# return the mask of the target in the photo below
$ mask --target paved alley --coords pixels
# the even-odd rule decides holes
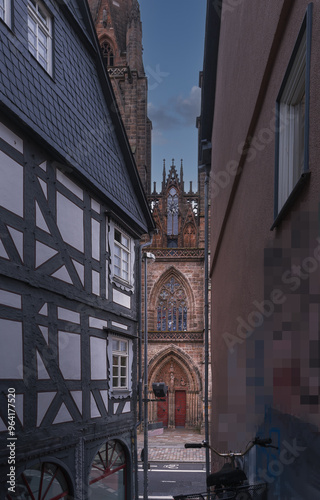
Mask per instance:
[[[159,435],[149,435],[148,442],[149,454],[148,458],[150,462],[154,461],[185,462],[205,462],[205,449],[185,449],[184,444],[188,442],[201,442],[204,438],[204,433],[200,433],[189,429],[180,428],[178,429],[164,429],[163,434]],[[138,436],[138,455],[140,460],[141,452],[143,447],[144,435],[142,431]]]

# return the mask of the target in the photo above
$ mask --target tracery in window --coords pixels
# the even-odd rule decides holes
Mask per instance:
[[[187,331],[187,303],[185,290],[181,284],[172,277],[162,286],[159,294],[157,310],[157,331]]]
[[[172,235],[178,235],[178,213],[179,209],[178,202],[178,195],[176,189],[172,187],[168,193],[167,202],[167,235],[171,236]]]
[[[110,43],[106,42],[103,42],[101,46],[103,59],[107,67],[113,67],[114,65],[114,55],[113,50],[110,44]]]

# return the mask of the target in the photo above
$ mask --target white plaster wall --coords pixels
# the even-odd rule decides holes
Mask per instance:
[[[80,199],[83,200],[83,190],[60,171],[57,168],[56,172],[56,176],[58,181],[66,187],[74,194]]]
[[[91,380],[107,380],[107,347],[106,340],[91,336],[90,339],[90,350],[91,372]]]
[[[57,224],[64,241],[72,246],[82,252],[84,251],[84,229],[83,210],[59,192],[57,192]]]
[[[0,289],[0,304],[3,305],[15,308],[21,309],[22,304],[21,299],[21,295],[6,290]]]
[[[0,137],[11,146],[21,153],[23,153],[23,140],[9,129],[2,123],[0,121]]]
[[[92,271],[92,293],[96,295],[100,295],[100,275],[97,271],[93,270]]]
[[[67,309],[66,308],[58,307],[57,316],[58,314],[58,319],[59,319],[72,322],[73,323],[80,324],[80,315],[78,312]]]
[[[37,425],[38,427],[41,423],[53,399],[56,394],[56,392],[39,392],[37,395]]]
[[[56,250],[38,241],[36,241],[36,247],[35,251],[36,253],[35,262],[36,268],[37,268],[54,256],[58,253]]]
[[[91,222],[92,243],[92,257],[97,260],[100,261],[100,223],[94,219],[92,217]]]
[[[113,301],[118,304],[129,309],[131,308],[131,299],[129,295],[124,294],[118,290],[114,289],[113,290]]]
[[[107,327],[108,326],[108,322],[106,320],[102,320],[94,317],[89,317],[89,327],[91,328],[102,329]]]
[[[91,206],[92,210],[93,210],[99,214],[100,214],[100,209],[101,211],[100,205],[97,201],[92,198],[91,199]]]
[[[13,321],[0,318],[0,343],[1,347],[0,352],[0,378],[5,379],[23,379],[23,346],[22,323],[18,321]]]
[[[128,326],[114,321],[111,322],[112,326],[123,329],[124,330],[128,330]]]
[[[8,210],[22,217],[23,217],[24,198],[23,195],[23,167],[0,150],[0,176],[1,180],[0,187],[0,204]]]
[[[64,379],[75,380],[81,380],[81,359],[80,336],[81,335],[62,331],[58,331],[58,342],[59,362],[59,366],[63,375]]]

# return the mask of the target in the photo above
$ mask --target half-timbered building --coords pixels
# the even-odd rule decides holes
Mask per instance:
[[[18,1],[4,0],[0,5],[0,65],[0,339],[0,498],[93,499],[105,494],[121,499],[134,498],[133,464],[132,460],[136,425],[136,389],[138,298],[140,285],[138,248],[141,236],[153,230],[153,222],[109,79],[106,73],[87,4],[84,0],[38,0]]]

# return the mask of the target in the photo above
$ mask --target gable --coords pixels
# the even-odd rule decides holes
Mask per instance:
[[[7,27],[1,25],[0,49],[4,59],[2,67],[3,83],[0,92],[0,98],[6,108],[14,113],[50,149],[51,153],[86,178],[109,199],[115,209],[120,210],[140,227],[142,232],[153,226],[133,159],[108,78],[104,71],[94,30],[86,2],[75,0],[68,0],[65,5],[60,2],[61,7],[51,0],[45,1],[54,19],[54,47],[53,60],[54,72],[52,78],[29,53],[26,28],[27,6],[16,3],[14,34],[8,32]],[[13,79],[10,69],[13,65],[16,69],[17,79]],[[10,43],[4,45],[8,38]]]

